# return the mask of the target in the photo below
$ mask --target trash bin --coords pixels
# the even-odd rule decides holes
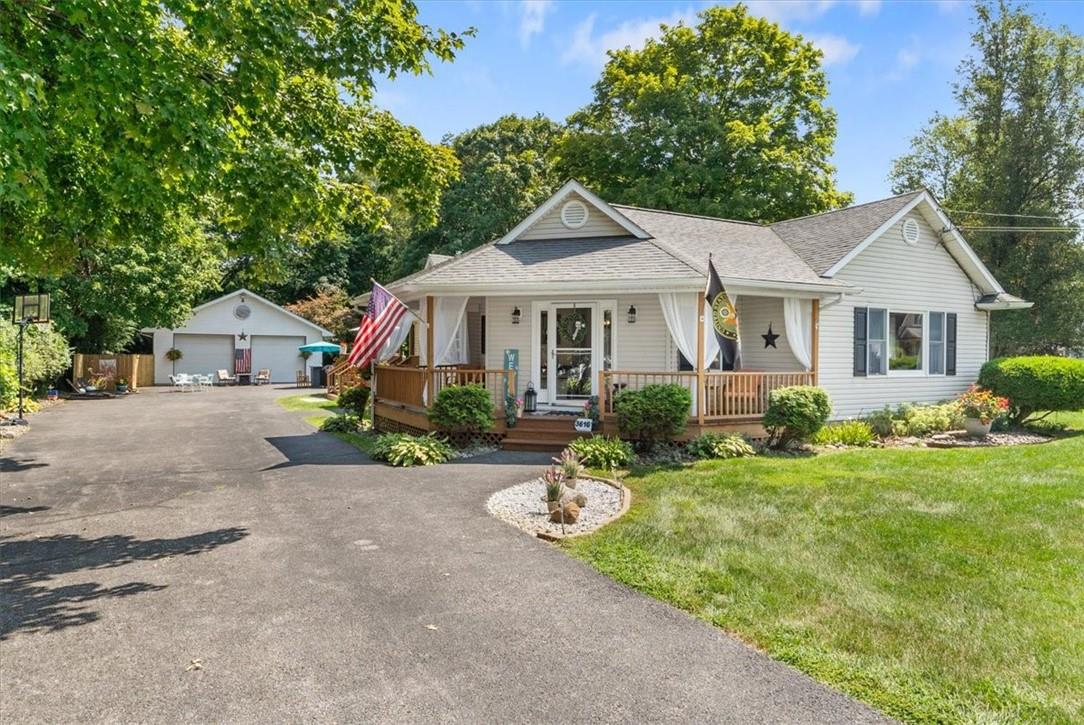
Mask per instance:
[[[313,387],[325,387],[326,383],[325,378],[325,372],[323,366],[310,366],[310,385]]]

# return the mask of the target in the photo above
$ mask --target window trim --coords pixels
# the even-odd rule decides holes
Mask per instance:
[[[891,318],[892,314],[905,315],[921,315],[923,336],[921,345],[922,349],[922,355],[919,368],[913,369],[902,369],[892,370],[891,365],[891,352],[890,348],[886,357],[887,376],[916,377],[928,374],[926,362],[928,358],[927,348],[928,342],[928,310],[922,310],[912,309],[908,310],[887,308],[886,335],[890,334]],[[889,342],[895,339],[890,337]]]

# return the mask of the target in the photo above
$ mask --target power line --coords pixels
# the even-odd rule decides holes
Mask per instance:
[[[1051,215],[1038,215],[1007,213],[996,213],[964,210],[944,208],[947,211],[954,213],[974,215],[1000,217],[1009,217],[1039,219],[1049,219],[1060,220],[1062,217]]]
[[[1007,232],[1022,232],[1033,233],[1048,232],[1055,233],[1076,232],[1080,230],[1079,227],[1061,227],[1049,226],[1045,227],[1037,226],[987,226],[965,225],[956,225],[957,229],[972,231]]]

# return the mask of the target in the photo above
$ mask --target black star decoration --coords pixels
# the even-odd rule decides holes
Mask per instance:
[[[239,335],[239,339],[240,341],[244,341],[247,339],[247,335],[243,330]]]
[[[772,332],[772,325],[770,322],[768,332],[760,336],[765,340],[765,348],[771,347],[777,349],[776,340],[780,335]]]

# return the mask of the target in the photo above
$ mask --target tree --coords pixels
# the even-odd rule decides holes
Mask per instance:
[[[526,216],[556,189],[562,181],[555,168],[552,152],[563,131],[561,125],[539,114],[530,118],[508,115],[455,136],[446,137],[442,142],[452,150],[460,164],[460,178],[449,186],[442,197],[439,226],[432,230],[423,230],[414,234],[397,270],[401,275],[421,268],[428,253],[453,254],[471,249],[501,236]]]
[[[996,313],[992,318],[992,354],[999,355],[1033,352],[1057,352],[1084,345],[1084,249],[1079,227],[1071,227],[1084,202],[1084,37],[1044,27],[1023,8],[1000,3],[976,5],[976,28],[972,37],[974,53],[961,64],[954,96],[960,108],[955,116],[938,115],[913,139],[911,151],[895,161],[889,178],[898,192],[924,185],[940,197],[992,273],[1010,291],[1036,303],[1030,310]],[[1071,229],[1066,231],[1035,231],[1035,227]]]
[[[441,190],[456,176],[456,160],[448,149],[426,143],[418,132],[371,105],[375,77],[427,71],[431,57],[448,61],[463,44],[462,36],[418,24],[416,6],[408,0],[186,0],[93,2],[89,0],[0,0],[0,223],[0,254],[25,284],[52,287],[71,305],[72,337],[112,348],[121,329],[176,320],[200,295],[208,261],[244,267],[250,280],[282,279],[294,254],[319,241],[342,239],[346,225],[375,231],[387,225],[392,196],[422,225],[435,223]],[[114,309],[84,296],[104,296],[106,290],[121,302]],[[181,255],[186,253],[193,269],[185,270]]]
[[[851,196],[836,190],[830,158],[836,134],[836,115],[826,104],[828,89],[819,51],[811,43],[766,20],[750,16],[744,6],[710,8],[700,13],[697,27],[664,26],[660,39],[648,40],[644,48],[613,51],[594,89],[594,101],[569,118],[569,132],[560,145],[558,167],[563,176],[577,178],[607,199],[640,205],[765,223],[827,210],[849,203]]]
[[[322,284],[314,296],[285,305],[285,309],[329,330],[340,340],[352,339],[348,330],[358,323],[358,318],[350,305],[350,296],[340,288],[330,284]]]

